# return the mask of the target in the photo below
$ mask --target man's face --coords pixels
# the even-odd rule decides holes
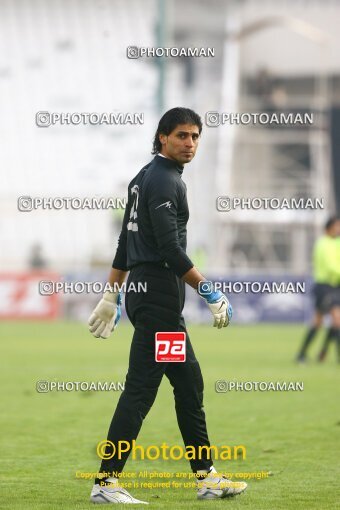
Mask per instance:
[[[333,223],[333,224],[327,231],[327,233],[329,236],[334,238],[340,236],[340,220],[338,220]]]
[[[168,158],[176,161],[180,164],[183,165],[191,161],[195,155],[197,149],[199,137],[199,130],[198,126],[189,124],[180,124],[168,135],[160,134],[159,138],[162,145],[161,154]]]

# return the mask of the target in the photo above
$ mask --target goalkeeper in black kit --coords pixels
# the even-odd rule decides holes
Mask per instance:
[[[197,450],[210,446],[203,406],[203,380],[200,367],[193,349],[182,313],[185,299],[185,282],[198,291],[199,283],[205,280],[186,254],[188,210],[186,186],[182,179],[184,165],[190,162],[195,155],[202,129],[201,119],[194,111],[184,108],[174,108],[165,113],[159,122],[154,141],[153,153],[155,157],[150,163],[143,167],[128,186],[128,202],[109,280],[112,290],[105,293],[89,319],[89,330],[96,338],[108,338],[113,331],[120,317],[121,296],[117,288],[123,284],[128,273],[127,290],[131,283],[145,282],[147,291],[143,293],[127,291],[125,304],[127,314],[134,328],[125,387],[117,405],[106,439],[116,446],[120,440],[131,444],[137,437],[143,422],[156,397],[163,375],[167,377],[173,387],[177,420],[185,446]],[[246,482],[232,482],[216,472],[207,448],[190,461],[192,471],[197,475],[197,499],[217,499],[242,493],[247,487]],[[116,473],[121,473],[128,458],[129,451],[103,460],[100,469],[101,476],[96,479],[91,494],[91,501],[95,503],[146,503],[133,498],[119,483]],[[183,332],[186,338],[186,357],[184,362],[156,362],[155,357],[155,336],[157,332]],[[222,292],[212,290],[201,294],[213,316],[215,327],[220,328],[228,326],[233,310],[227,298]]]

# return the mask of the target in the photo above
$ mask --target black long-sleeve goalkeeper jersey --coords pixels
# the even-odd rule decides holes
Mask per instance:
[[[126,271],[137,265],[145,262],[166,263],[180,277],[193,267],[193,263],[186,254],[187,238],[186,226],[189,218],[189,212],[186,193],[186,186],[181,177],[184,168],[174,161],[157,155],[151,162],[142,169],[130,183],[128,189],[128,200],[117,250],[112,267]]]

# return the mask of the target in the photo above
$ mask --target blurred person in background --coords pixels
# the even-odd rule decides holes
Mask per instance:
[[[339,337],[340,327],[339,293],[340,277],[340,256],[339,252],[340,244],[340,219],[336,217],[332,217],[326,222],[324,235],[315,243],[313,254],[313,269],[314,283],[313,292],[315,300],[315,310],[312,324],[307,333],[297,357],[297,361],[301,363],[305,362],[307,358],[307,351],[318,331],[323,326],[323,319],[325,315],[331,314],[332,323],[327,332],[323,348],[319,356],[319,360],[325,357],[330,342],[334,339],[338,347],[338,359],[340,355],[340,341]]]
[[[191,467],[197,478],[197,499],[217,499],[242,493],[247,487],[246,482],[233,482],[218,474],[209,455],[206,451],[200,453],[199,447],[210,447],[203,404],[203,377],[190,340],[182,313],[185,300],[185,282],[198,291],[205,280],[186,254],[187,236],[187,224],[189,216],[186,186],[182,180],[183,166],[194,158],[202,129],[202,123],[198,114],[188,108],[173,108],[164,114],[160,121],[155,135],[153,149],[154,159],[141,170],[130,183],[128,189],[128,201],[117,249],[109,279],[112,290],[106,291],[89,319],[90,331],[96,338],[108,338],[114,329],[120,316],[121,299],[119,290],[130,270],[127,286],[131,283],[146,282],[148,291],[142,293],[126,291],[126,309],[128,317],[135,328],[131,345],[128,371],[124,390],[117,405],[108,433],[108,441],[117,447],[120,441],[125,441],[131,446],[139,434],[143,421],[154,402],[164,374],[174,388],[175,406],[178,424],[186,447],[194,447],[196,454],[190,460]],[[130,453],[131,448],[118,455],[103,459],[98,476],[91,492],[91,501],[95,503],[145,503],[132,497],[119,483],[117,473],[121,473]],[[186,359],[182,362],[157,362],[155,358],[155,336],[156,332],[184,332],[186,340]],[[223,293],[210,288],[202,295],[214,318],[214,325],[220,329],[228,325],[232,314],[231,306]]]
[[[35,243],[37,244],[32,245],[28,259],[28,265],[30,269],[35,270],[45,269],[47,266],[47,261],[43,253],[42,247],[39,243]]]
[[[336,248],[334,256],[334,266],[335,268],[332,281],[332,288],[331,308],[330,312],[332,321],[332,325],[326,337],[322,348],[319,354],[318,359],[321,363],[325,358],[332,340],[334,340],[337,348],[337,360],[340,364],[340,218],[337,222],[338,228],[338,237],[334,239]]]

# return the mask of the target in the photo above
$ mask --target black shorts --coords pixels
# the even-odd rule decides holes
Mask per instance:
[[[332,297],[332,307],[339,306],[340,306],[340,286],[333,288]]]
[[[335,288],[327,284],[316,283],[313,288],[313,292],[315,300],[315,307],[318,312],[325,314],[329,312],[336,304],[340,304],[340,287]]]

